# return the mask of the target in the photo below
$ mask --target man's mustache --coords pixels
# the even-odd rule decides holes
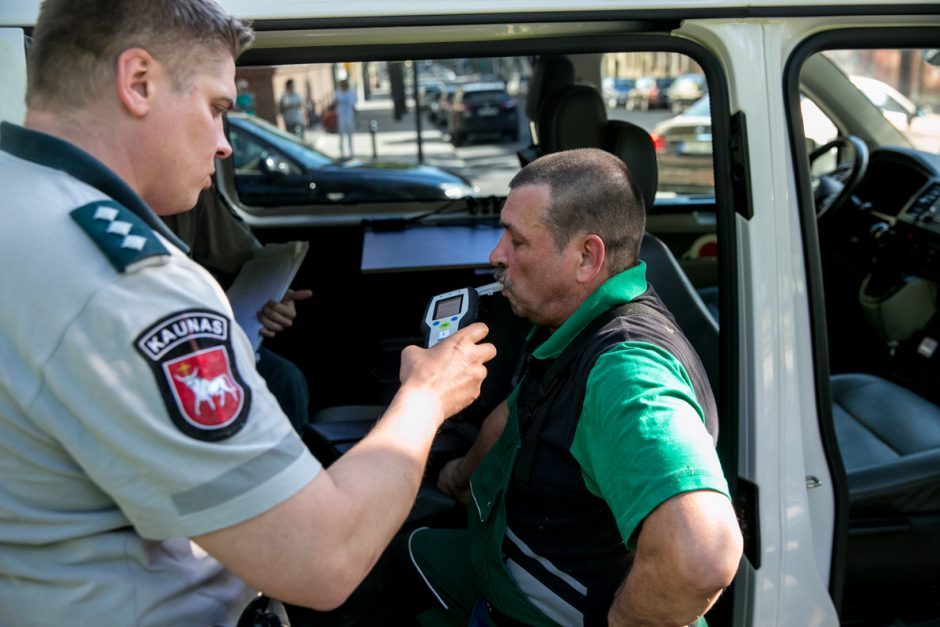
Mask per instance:
[[[500,267],[495,270],[493,274],[495,280],[502,284],[504,291],[512,292],[512,283],[511,279],[507,275],[507,269],[504,267]]]

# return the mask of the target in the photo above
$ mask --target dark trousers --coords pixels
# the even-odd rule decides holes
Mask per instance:
[[[265,380],[269,389],[275,397],[297,432],[301,433],[308,420],[309,414],[309,392],[306,380],[303,374],[295,364],[266,348],[262,347],[259,352],[259,359],[256,365],[258,372]]]

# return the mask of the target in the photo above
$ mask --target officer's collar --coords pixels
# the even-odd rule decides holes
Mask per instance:
[[[0,149],[22,159],[62,171],[99,190],[133,212],[149,226],[184,252],[189,253],[189,247],[176,236],[141,198],[120,178],[106,166],[90,154],[68,142],[47,134],[3,121],[0,125]]]

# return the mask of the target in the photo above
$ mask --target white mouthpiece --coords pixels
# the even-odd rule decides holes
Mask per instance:
[[[476,288],[476,292],[477,292],[479,296],[491,295],[498,292],[503,291],[503,284],[497,281],[486,285],[481,286]]]

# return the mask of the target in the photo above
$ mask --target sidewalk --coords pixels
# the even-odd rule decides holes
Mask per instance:
[[[393,161],[403,163],[418,163],[416,123],[414,107],[409,104],[409,109],[399,121],[394,119],[392,102],[388,94],[374,94],[370,100],[357,102],[357,121],[353,144],[354,158],[365,161]],[[421,134],[424,163],[441,167],[460,168],[464,165],[450,142],[445,140],[440,130],[427,119],[426,112],[421,111]],[[307,141],[319,150],[336,158],[340,157],[339,134],[328,133],[319,125],[307,132]],[[377,128],[373,147],[373,136],[369,129],[373,120]]]

